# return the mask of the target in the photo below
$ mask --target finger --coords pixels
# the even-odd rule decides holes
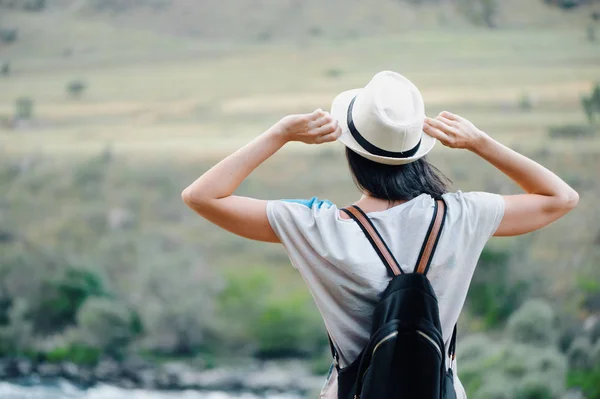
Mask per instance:
[[[440,115],[435,118],[436,119],[443,122],[449,126],[454,127],[456,127],[458,123],[457,121],[454,121],[447,118],[443,116]]]
[[[338,126],[338,124],[337,120],[336,120],[329,123],[315,129],[313,133],[318,136],[326,135],[332,133],[333,133],[337,130]]]
[[[440,130],[426,123],[427,124],[424,124],[423,130],[429,135],[437,139],[441,142],[443,143],[447,142],[449,138],[447,134]]]
[[[338,139],[342,132],[340,127],[337,127],[337,128],[334,132],[318,137],[315,141],[316,144],[320,144],[330,142],[336,141]]]
[[[333,118],[328,113],[324,113],[326,114],[322,116],[316,120],[312,122],[310,127],[313,128],[318,128],[325,125],[333,122]]]
[[[310,119],[313,120],[317,120],[322,117],[328,114],[328,113],[324,111],[320,108],[318,108],[310,114]]]
[[[458,115],[451,113],[447,111],[444,111],[439,114],[439,116],[455,121],[459,121],[463,118]]]
[[[450,133],[452,131],[452,127],[448,125],[442,121],[435,119],[430,118],[426,118],[425,123],[426,121],[426,125],[428,125],[438,129],[446,133]]]

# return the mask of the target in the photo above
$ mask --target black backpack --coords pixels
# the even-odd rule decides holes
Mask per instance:
[[[338,399],[456,399],[451,368],[446,369],[446,354],[442,335],[437,298],[429,281],[426,276],[444,224],[446,213],[446,203],[440,199],[435,201],[434,213],[413,273],[404,273],[389,248],[365,213],[357,206],[341,209],[359,225],[393,278],[382,295],[374,311],[372,328],[369,342],[354,361],[346,367],[339,369],[337,351],[330,340],[334,363],[338,371]],[[455,325],[448,354],[450,362],[455,357],[456,331]]]

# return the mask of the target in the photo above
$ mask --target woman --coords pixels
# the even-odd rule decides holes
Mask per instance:
[[[390,279],[385,268],[356,223],[334,205],[326,201],[267,201],[233,195],[234,191],[251,172],[288,142],[299,141],[309,144],[320,144],[339,140],[345,145],[348,164],[361,195],[355,203],[367,213],[405,272],[411,272],[420,250],[434,207],[434,198],[443,197],[447,207],[447,215],[428,275],[438,299],[443,338],[447,347],[464,302],[473,272],[484,245],[493,236],[516,236],[540,229],[568,213],[578,202],[578,193],[548,169],[499,143],[462,117],[445,111],[435,118],[425,118],[423,100],[418,90],[408,79],[394,72],[385,71],[377,74],[365,88],[343,92],[334,99],[330,114],[319,109],[309,114],[287,116],[250,143],[216,165],[184,190],[182,196],[186,204],[203,217],[221,227],[246,238],[284,244],[293,266],[299,270],[314,297],[339,358],[339,366],[343,368],[354,360],[368,340],[374,306]],[[480,192],[447,192],[446,182],[424,158],[438,139],[446,147],[471,151],[498,168],[524,190],[523,194],[506,196]],[[322,393],[323,397],[336,398],[336,379],[330,377]],[[458,398],[466,398],[453,361],[454,384]]]

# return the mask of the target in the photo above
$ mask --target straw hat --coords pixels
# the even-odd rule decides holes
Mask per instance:
[[[376,74],[364,88],[345,91],[339,94],[333,101],[330,114],[338,121],[342,131],[339,141],[356,153],[375,162],[392,165],[406,164],[415,161],[429,153],[436,143],[436,139],[423,132],[423,127],[425,115],[423,98],[415,85],[405,77],[393,71],[384,71]]]

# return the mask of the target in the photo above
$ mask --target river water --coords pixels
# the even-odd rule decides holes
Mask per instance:
[[[140,389],[127,390],[112,386],[100,384],[85,390],[81,389],[65,380],[57,380],[52,382],[38,383],[29,383],[17,384],[0,381],[0,399],[7,399],[260,399],[301,399],[302,397],[295,394],[272,393],[259,396],[250,393],[240,394],[234,394],[216,391],[175,391],[169,392],[144,390]]]

